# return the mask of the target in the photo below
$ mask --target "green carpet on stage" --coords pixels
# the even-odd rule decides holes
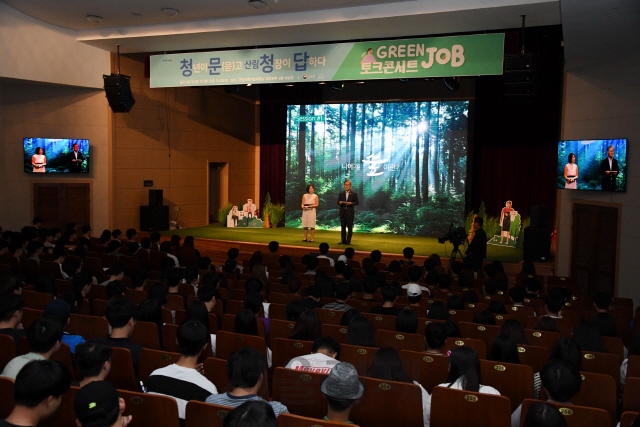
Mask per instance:
[[[264,243],[276,240],[282,245],[307,246],[311,249],[316,248],[320,243],[325,242],[329,244],[331,249],[339,249],[345,247],[338,244],[340,237],[340,231],[316,231],[314,242],[303,242],[303,233],[301,229],[287,228],[228,228],[215,225],[209,225],[161,232],[166,235],[192,236],[198,238]],[[380,250],[381,252],[401,254],[403,249],[408,246],[412,247],[417,255],[427,256],[436,253],[443,257],[449,257],[452,247],[450,243],[444,244],[439,244],[436,237],[427,237],[383,234],[361,233],[354,233],[351,246],[357,251],[365,251]],[[522,261],[522,249],[487,245],[487,261],[497,260],[513,263]]]

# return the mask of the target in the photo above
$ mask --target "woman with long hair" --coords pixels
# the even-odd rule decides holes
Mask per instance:
[[[263,254],[259,251],[255,251],[250,260],[250,268],[252,277],[256,278],[262,282],[264,286],[268,286],[268,276],[266,267],[263,264]]]
[[[311,229],[311,237],[309,241],[313,243],[316,224],[316,208],[319,204],[319,198],[314,192],[315,190],[313,185],[309,184],[306,188],[306,192],[303,196],[301,206],[302,210],[302,226],[304,230],[304,237],[303,242],[307,242],[308,229]]]
[[[491,347],[491,351],[488,359],[492,361],[499,362],[516,364],[520,363],[516,340],[512,337],[508,335],[500,334],[494,340]]]
[[[371,320],[361,315],[352,319],[348,325],[347,340],[347,344],[351,345],[369,347],[375,347],[375,333]]]
[[[316,312],[309,310],[310,311],[305,311],[299,315],[296,324],[287,339],[295,340],[310,341],[314,341],[322,336],[320,318]]]
[[[507,319],[502,325],[500,333],[506,335],[511,336],[515,340],[517,345],[530,345],[530,342],[526,334],[525,328],[523,326],[521,322],[516,319]]]
[[[410,334],[415,334],[417,331],[419,321],[416,313],[412,310],[408,309],[404,309],[397,315],[395,324],[396,332]]]
[[[579,370],[581,370],[582,354],[579,346],[572,338],[566,337],[561,337],[555,344],[551,352],[548,360],[562,360],[575,366]],[[536,372],[534,375],[534,395],[535,399],[539,399],[542,385],[542,382],[540,376],[540,372]]]
[[[482,381],[479,358],[477,352],[471,348],[466,346],[462,346],[452,350],[449,359],[449,373],[447,382],[438,386],[488,394],[500,395],[499,391],[492,387],[481,385]]]
[[[429,426],[429,413],[431,398],[428,392],[424,389],[420,383],[412,380],[405,370],[398,351],[389,347],[379,349],[375,354],[371,366],[364,375],[366,377],[388,381],[407,383],[416,385],[420,387],[422,396],[423,417],[425,426]]]
[[[573,152],[568,155],[568,161],[564,168],[565,189],[577,189],[578,169],[578,165],[574,162],[576,161],[576,157]]]
[[[447,307],[443,302],[439,301],[434,301],[429,308],[427,315],[427,319],[437,320],[441,320],[450,321],[450,316],[449,311]]]
[[[36,147],[35,154],[32,155],[31,162],[33,169],[32,171],[35,173],[46,173],[46,165],[47,161],[42,148],[40,147]]]

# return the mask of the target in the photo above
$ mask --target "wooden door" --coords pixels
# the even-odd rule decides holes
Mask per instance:
[[[58,227],[65,229],[68,223],[74,222],[79,226],[91,223],[90,196],[90,184],[86,183],[34,183],[34,217],[41,217],[44,221],[43,226],[47,228]]]
[[[618,232],[618,207],[573,203],[571,274],[575,278],[582,294],[591,296],[599,291],[604,291],[614,296],[617,264]]]

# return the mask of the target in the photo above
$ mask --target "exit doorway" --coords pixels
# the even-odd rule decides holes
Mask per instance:
[[[209,225],[218,222],[218,212],[221,206],[221,199],[223,195],[223,182],[224,175],[223,171],[228,163],[211,162],[209,165]]]

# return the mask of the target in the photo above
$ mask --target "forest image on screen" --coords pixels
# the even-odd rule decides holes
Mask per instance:
[[[286,172],[286,226],[300,228],[302,214],[301,203],[308,184],[312,184],[319,198],[316,229],[340,230],[338,195],[344,188],[345,178],[352,181],[352,190],[358,194],[360,204],[355,209],[354,231],[363,232],[434,236],[447,231],[451,222],[460,223],[464,217],[467,158],[468,101],[433,101],[426,102],[295,105],[288,105],[287,121]]]

